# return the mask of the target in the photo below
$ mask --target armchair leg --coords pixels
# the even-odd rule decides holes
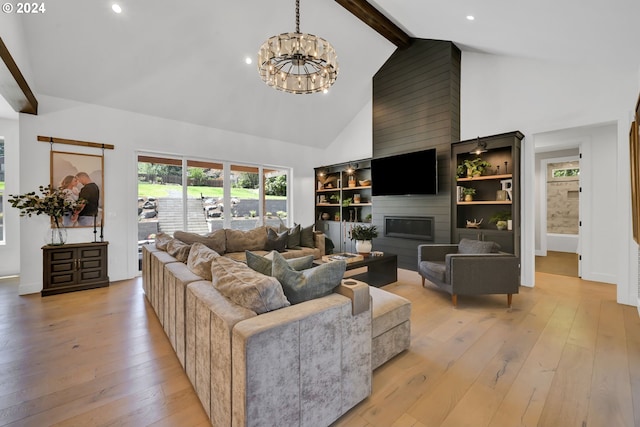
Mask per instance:
[[[456,307],[457,309],[457,294],[452,294],[452,303],[455,309]]]
[[[424,289],[425,285],[425,280],[424,276],[421,276],[422,286]]]
[[[508,308],[512,308],[512,299],[513,295],[511,294],[507,294],[508,302]]]

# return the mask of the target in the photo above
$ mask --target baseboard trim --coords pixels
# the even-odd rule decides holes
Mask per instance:
[[[28,284],[20,283],[18,289],[19,296],[20,295],[26,295],[31,294],[40,293],[42,289],[42,283],[34,283]]]

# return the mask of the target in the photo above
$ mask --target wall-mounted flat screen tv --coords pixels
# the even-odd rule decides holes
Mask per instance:
[[[372,196],[396,195],[429,195],[438,193],[438,173],[436,149],[432,148],[425,150],[380,158],[374,158],[371,162],[372,184]]]

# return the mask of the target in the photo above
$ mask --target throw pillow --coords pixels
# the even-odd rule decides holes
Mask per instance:
[[[190,271],[206,280],[212,281],[211,270],[211,263],[213,259],[220,256],[217,252],[213,250],[201,243],[195,242],[191,247],[187,261],[187,266]]]
[[[166,249],[167,253],[168,253],[179,261],[186,263],[187,261],[191,246],[177,239],[172,239],[166,244]]]
[[[158,233],[155,238],[155,244],[157,249],[164,250],[166,251],[166,247],[168,243],[172,240],[171,236],[165,233]]]
[[[346,261],[335,261],[299,272],[294,270],[279,253],[274,253],[272,269],[273,276],[278,279],[288,300],[293,304],[295,304],[328,295],[332,292],[335,287],[339,285],[346,269]]]
[[[458,246],[458,253],[463,254],[484,254],[493,252],[499,250],[500,246],[494,242],[490,241],[484,241],[468,239],[461,239]]]
[[[182,231],[178,231],[174,232],[174,237],[188,244],[201,243],[220,254],[225,253],[225,239],[226,241],[225,230],[221,229],[205,235],[200,235],[200,234]]]
[[[272,276],[272,260],[275,252],[270,253],[267,257],[262,256],[246,250],[245,256],[246,255],[247,266],[256,271],[267,276]],[[294,270],[299,271],[307,269],[312,267],[314,258],[312,255],[302,257],[289,259],[285,260]]]
[[[226,252],[243,252],[246,250],[264,250],[266,245],[267,237],[266,227],[262,226],[251,230],[245,231],[230,229],[225,229],[226,241]]]
[[[298,224],[291,228],[288,233],[289,233],[287,242],[286,247],[288,248],[292,248],[300,246],[300,231],[301,233],[300,225]]]
[[[267,241],[264,249],[268,251],[275,250],[279,252],[284,252],[286,249],[288,238],[288,232],[286,231],[278,233],[271,228],[267,228]]]
[[[246,264],[223,257],[217,257],[212,260],[211,266],[212,282],[214,287],[223,295],[234,303],[251,310],[259,314],[285,307],[290,305],[277,279],[259,273],[249,268]]]
[[[314,236],[313,225],[309,226],[301,229],[300,238],[300,246],[304,247],[315,248],[315,241]]]

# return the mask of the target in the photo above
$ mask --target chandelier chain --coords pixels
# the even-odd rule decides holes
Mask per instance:
[[[299,0],[296,0],[296,33],[300,33],[299,24],[300,19],[299,8]]]

